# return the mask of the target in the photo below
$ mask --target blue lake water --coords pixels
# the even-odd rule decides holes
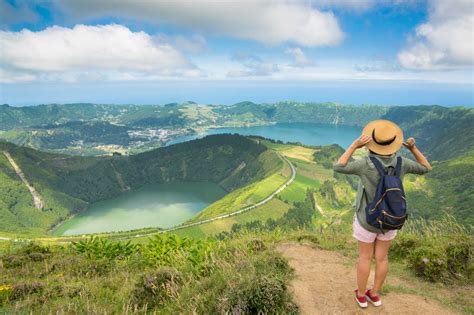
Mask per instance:
[[[255,135],[282,141],[285,142],[300,142],[309,145],[314,145],[339,144],[344,148],[348,146],[360,135],[362,128],[358,127],[337,125],[325,124],[297,123],[280,123],[272,125],[261,126],[222,128],[210,129],[202,133],[191,135],[178,137],[169,142],[168,145],[187,141],[203,137],[207,135],[227,133],[235,133],[243,135]]]

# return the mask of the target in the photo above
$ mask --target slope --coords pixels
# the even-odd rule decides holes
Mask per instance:
[[[282,163],[276,155],[268,155],[266,147],[239,135],[216,135],[131,156],[102,157],[98,158],[51,154],[0,142],[0,150],[8,152],[23,171],[27,179],[43,198],[44,206],[42,212],[34,208],[31,197],[5,157],[0,157],[0,175],[4,179],[1,186],[2,200],[3,204],[0,208],[1,216],[8,216],[8,223],[3,223],[0,227],[3,232],[44,232],[71,214],[83,210],[91,203],[116,196],[129,189],[136,189],[148,184],[169,182],[192,181],[207,181],[218,183],[229,192],[262,179],[274,172],[276,167],[268,167],[264,165],[278,165]],[[24,219],[30,215],[35,224]],[[21,207],[23,216],[16,212]]]

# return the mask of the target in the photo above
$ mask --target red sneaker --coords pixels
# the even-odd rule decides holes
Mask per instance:
[[[368,301],[369,301],[375,306],[381,306],[382,304],[382,302],[379,296],[377,295],[372,295],[369,288],[369,290],[366,291],[365,295]]]
[[[355,292],[355,299],[357,303],[358,303],[361,308],[367,308],[368,306],[367,299],[366,301],[366,296],[359,296],[358,293],[358,289],[357,289],[353,292]]]

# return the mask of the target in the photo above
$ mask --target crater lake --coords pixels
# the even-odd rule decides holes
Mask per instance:
[[[68,219],[53,230],[52,234],[57,236],[64,235],[78,235],[90,233],[121,231],[150,227],[168,228],[182,223],[215,201],[223,197],[227,193],[219,185],[207,182],[177,182],[171,183],[148,185],[139,189],[127,192],[119,196],[92,204],[89,209]]]

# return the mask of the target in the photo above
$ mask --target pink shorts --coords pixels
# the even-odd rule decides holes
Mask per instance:
[[[393,240],[395,237],[398,231],[396,230],[392,230],[388,231],[384,234],[380,233],[374,233],[367,230],[362,227],[359,222],[357,218],[354,215],[353,224],[353,237],[358,240],[367,243],[372,243],[377,239],[381,240],[382,241],[386,241]]]

